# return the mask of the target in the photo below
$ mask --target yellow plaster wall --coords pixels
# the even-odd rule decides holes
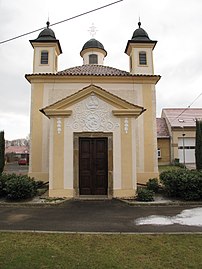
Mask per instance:
[[[70,189],[61,189],[57,190],[59,189],[54,190],[56,189],[52,190],[54,189],[49,189],[49,197],[58,197],[63,198],[63,197],[67,198],[71,198],[74,197],[74,190]]]
[[[53,45],[49,45],[49,47],[46,43],[46,45],[42,45],[39,47],[35,45],[34,55],[33,66],[33,73],[53,73],[57,72],[57,64],[58,54],[57,47],[56,43],[53,47]],[[48,51],[48,64],[41,64],[40,62],[41,56],[41,52],[44,51]]]
[[[115,95],[116,95],[129,102],[133,103],[137,105],[141,105],[137,100],[139,90],[141,86],[140,84],[124,83],[119,83],[115,82],[111,83],[102,82],[102,78],[101,77],[99,82],[95,81],[93,81],[97,79],[94,78],[84,83],[85,82],[72,83],[74,82],[63,83],[63,80],[59,83],[54,81],[51,83],[47,83],[45,84],[45,88],[47,99],[45,106],[58,101],[77,92],[85,87],[89,86],[90,83],[95,84],[100,87]]]
[[[83,60],[83,64],[89,64],[89,55],[94,54],[96,54],[98,57],[98,63],[96,64],[101,65],[103,65],[103,63],[105,55],[104,51],[100,49],[90,48],[89,49],[85,49],[85,52],[82,53]]]
[[[146,110],[143,115],[144,119],[144,171],[147,172],[153,172],[154,170],[154,154],[156,154],[156,149],[154,146],[154,140],[155,134],[153,128],[153,123],[156,118],[154,120],[153,116],[153,112],[152,99],[153,99],[151,85],[143,85],[143,100],[144,106]]]
[[[161,165],[165,165],[170,164],[171,160],[170,157],[171,159],[170,152],[170,139],[168,138],[158,138],[157,141],[158,147],[161,151],[161,158],[158,158],[158,164]]]
[[[142,182],[146,181],[151,177],[155,177],[159,174],[155,170],[154,154],[156,154],[155,138],[154,136],[156,131],[154,127],[154,119],[153,115],[155,114],[154,97],[151,84],[143,84],[141,92],[143,97],[142,98],[137,98],[139,93],[140,84],[132,86],[129,84],[122,83],[118,90],[115,86],[116,83],[105,85],[102,83],[103,88],[113,93],[118,94],[112,89],[116,88],[116,91],[124,92],[124,99],[127,91],[134,103],[141,99],[144,103],[137,103],[143,106],[148,110],[139,117],[143,117],[142,123],[143,125],[143,132],[141,132],[141,138],[144,142],[144,152],[143,156],[145,156],[144,160],[139,160],[137,155],[137,162],[144,162],[144,171],[139,171],[138,176],[138,182]],[[124,127],[124,119],[123,117],[121,126],[122,130],[121,155],[121,160],[123,160],[121,167],[121,178],[122,190],[114,190],[114,195],[126,196],[132,193],[134,194],[132,179],[133,175],[132,171],[133,167],[132,158],[132,139],[136,139],[136,137],[132,137],[131,127],[129,127],[128,134],[125,134]],[[54,149],[53,156],[54,156],[52,172],[53,178],[53,187],[50,191],[50,195],[57,197],[61,190],[62,195],[64,188],[64,151],[64,136],[63,131],[58,136],[57,131],[56,119],[55,121],[54,126]],[[34,148],[35,146],[35,159],[33,163],[36,173],[43,175],[41,164],[41,156],[38,158],[38,153],[37,149],[42,143],[41,127],[42,125],[42,117],[44,117],[41,112],[37,112],[40,116],[34,116],[33,122],[34,120],[36,128],[33,133],[35,137]],[[60,93],[69,95],[68,89],[76,89],[78,85],[83,88],[83,84],[79,84],[66,85],[66,89],[62,87],[66,84],[61,83],[51,84],[46,84],[47,89],[46,90],[51,92],[61,99]],[[43,93],[43,84],[35,83],[38,93],[33,98],[37,104],[34,109],[36,111],[42,108]],[[56,101],[50,99],[51,95],[47,94],[48,101]],[[131,125],[131,119],[129,119],[129,126]],[[62,130],[64,130],[64,122],[63,125]],[[57,95],[56,89],[59,91]],[[46,178],[48,178],[48,174],[46,174]],[[55,179],[57,174],[57,182]],[[35,138],[40,136],[40,138]],[[126,91],[124,91],[125,87]],[[40,156],[41,152],[39,152]]]
[[[31,141],[30,152],[30,161],[29,172],[29,176],[34,177],[41,180],[47,181],[48,177],[48,174],[43,172],[42,169],[42,122],[43,124],[42,118],[42,114],[39,110],[43,105],[43,92],[44,88],[42,83],[36,83],[32,85],[31,102],[31,120],[30,124],[31,130],[30,134],[31,136],[30,143]]]
[[[131,44],[131,48],[134,48],[132,49],[131,50],[131,54],[130,54],[132,66],[131,73],[134,74],[154,74],[153,61],[152,45],[147,45],[143,46],[142,44],[138,46],[137,44]],[[140,52],[142,51],[146,52],[147,62],[147,64],[145,65],[140,65],[139,62],[139,52]]]
[[[141,117],[143,117],[143,130],[142,134],[138,134],[143,136],[144,146],[143,148],[144,152],[144,158],[143,160],[139,159],[138,162],[143,162],[144,164],[144,168],[138,171],[137,176],[137,182],[139,183],[143,183],[143,184],[147,182],[149,178],[156,177],[158,177],[158,168],[157,151],[157,147],[156,114],[156,107],[155,92],[154,85],[148,84],[143,84],[142,87],[142,93],[143,107],[147,109],[146,110]],[[139,147],[140,152],[141,151],[141,147]],[[140,155],[139,153],[138,158]]]
[[[182,134],[184,133],[185,134],[185,138],[195,138],[195,128],[193,129],[183,128],[185,129],[180,128],[182,129],[175,129],[177,130],[172,129],[172,142],[171,146],[173,151],[173,159],[172,161],[177,158],[179,158],[178,153],[178,138],[182,138]]]
[[[134,197],[134,196],[136,192],[136,190],[130,189],[128,190],[121,189],[117,190],[114,190],[113,193],[113,197],[121,198],[128,197]]]
[[[142,173],[137,173],[137,175],[138,183],[142,184],[146,184],[147,181],[151,178],[157,178],[159,177],[159,173],[157,172],[146,172]]]

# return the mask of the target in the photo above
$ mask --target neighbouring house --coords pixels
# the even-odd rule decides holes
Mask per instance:
[[[30,157],[29,176],[49,182],[49,197],[82,197],[99,195],[107,197],[129,197],[135,194],[137,187],[137,183],[144,183],[150,178],[158,177],[156,117],[156,101],[155,86],[161,76],[154,75],[153,62],[153,50],[157,42],[150,39],[148,35],[139,22],[138,27],[134,32],[131,39],[127,41],[125,52],[128,57],[129,65],[129,72],[104,65],[104,58],[108,55],[102,43],[94,38],[87,41],[83,46],[80,53],[84,65],[72,67],[58,72],[58,58],[62,51],[60,43],[51,29],[48,21],[47,26],[36,39],[30,41],[34,50],[33,73],[27,74],[26,78],[31,85],[31,121],[30,144]]]
[[[171,161],[170,148],[170,136],[166,122],[167,121],[163,118],[158,118],[156,119],[157,123],[157,138],[158,152],[157,150],[158,158],[158,164],[161,165],[169,165]]]
[[[26,159],[28,159],[29,153],[29,147],[27,146],[8,146],[5,148],[6,162],[16,162],[23,157],[26,156]]]
[[[195,164],[195,141],[196,123],[196,119],[202,119],[202,108],[167,108],[162,110],[161,118],[165,120],[168,130],[170,138],[170,163],[173,163],[174,161],[178,161],[183,164]]]

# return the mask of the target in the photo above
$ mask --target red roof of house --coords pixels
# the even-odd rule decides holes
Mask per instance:
[[[158,118],[156,119],[157,125],[157,138],[169,138],[169,134],[166,122],[164,118]]]
[[[201,120],[202,118],[202,108],[170,108],[166,109],[163,109],[162,112],[162,116],[166,118],[171,126],[172,127],[195,127],[196,123],[195,124],[196,120],[197,119]]]
[[[29,153],[29,149],[25,146],[10,146],[6,148],[5,149],[5,153],[17,153],[15,154]]]

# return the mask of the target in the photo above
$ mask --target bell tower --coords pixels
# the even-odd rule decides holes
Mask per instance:
[[[102,44],[102,43],[97,40],[93,38],[91,39],[85,43],[80,53],[80,54],[83,59],[83,63],[84,65],[89,64],[94,64],[103,65],[104,61],[105,56],[106,58],[107,53]]]
[[[130,64],[130,73],[133,74],[139,74],[152,75],[154,74],[153,59],[153,50],[157,42],[150,39],[146,31],[142,28],[141,27],[141,22],[138,22],[138,27],[134,32],[131,40],[128,40],[127,47],[126,45],[125,53],[129,56]]]
[[[102,65],[104,64],[104,58],[106,57],[107,53],[107,52],[104,48],[103,44],[94,38],[95,35],[97,31],[93,23],[89,31],[92,37],[90,40],[89,40],[84,44],[80,53],[80,55],[83,59],[83,65],[93,64]]]
[[[58,57],[62,52],[62,51],[59,40],[57,39],[56,38],[54,33],[52,29],[48,28],[50,24],[48,20],[47,25],[47,27],[43,30],[40,32],[39,36],[35,39],[30,41],[31,44],[34,49],[33,69],[33,73],[56,73],[58,70]]]

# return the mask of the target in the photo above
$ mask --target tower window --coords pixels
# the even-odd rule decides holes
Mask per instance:
[[[89,64],[98,64],[98,56],[96,54],[93,54],[89,55]]]
[[[132,56],[130,56],[130,72],[132,69]]]
[[[48,51],[42,51],[41,54],[41,64],[48,64]]]
[[[142,65],[146,65],[147,63],[146,52],[139,52],[139,64]]]
[[[57,62],[58,59],[56,55],[55,57],[55,68],[57,71],[58,64],[58,60]]]

